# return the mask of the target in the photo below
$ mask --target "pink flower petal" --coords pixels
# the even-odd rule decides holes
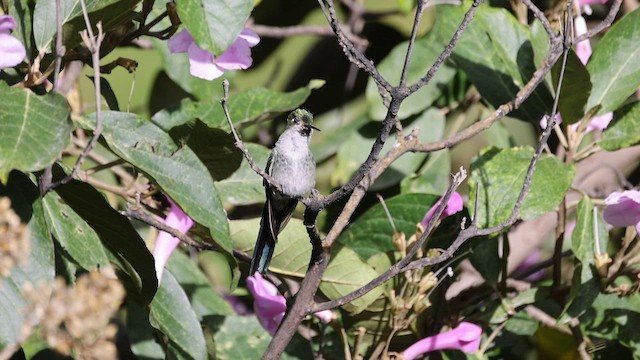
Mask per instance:
[[[327,323],[331,322],[331,321],[333,318],[333,312],[330,310],[325,310],[314,313],[313,315],[320,319],[322,322]]]
[[[247,287],[254,298],[254,310],[262,326],[273,336],[284,316],[286,309],[286,301],[284,297],[278,293],[277,288],[272,284],[263,278],[260,273],[255,273],[254,275],[247,278]]]
[[[596,4],[604,4],[609,0],[579,0],[578,2],[580,7],[587,5]]]
[[[219,67],[226,70],[233,70],[246,69],[252,65],[251,51],[248,42],[240,38],[238,38],[226,51],[214,60],[215,64]]]
[[[180,241],[179,239],[163,231],[160,231],[156,240],[153,254],[155,261],[155,268],[159,283],[160,282],[163,270],[170,255],[176,248]],[[182,209],[171,199],[167,197],[171,205],[170,210],[165,220],[165,224],[178,230],[183,233],[186,233],[192,227],[194,223],[192,219],[182,211]]]
[[[212,80],[218,78],[223,74],[223,70],[218,67],[214,62],[214,57],[211,52],[201,49],[193,42],[189,47],[188,51],[190,67],[190,72],[193,76],[207,80]]]
[[[403,352],[404,360],[412,360],[419,356],[428,352],[447,349],[459,350],[468,353],[475,353],[479,348],[482,332],[482,328],[474,324],[466,322],[462,322],[455,328],[447,332],[441,333],[421,340],[412,345]]]
[[[575,51],[578,57],[584,65],[586,64],[592,53],[592,50],[589,39],[577,42]],[[587,27],[585,19],[581,16],[579,16],[574,19],[574,32],[576,37],[587,33]]]
[[[610,112],[602,115],[596,116],[592,118],[586,130],[588,132],[595,130],[599,130],[601,131],[607,128],[613,118],[613,114],[614,113]]]
[[[604,220],[611,225],[623,227],[630,226],[635,226],[637,230],[640,226],[640,191],[636,190],[628,190],[623,192],[613,192],[604,201],[607,206],[604,211],[603,216]]]
[[[450,197],[448,202],[443,211],[440,217],[440,219],[447,217],[456,213],[462,210],[463,206],[463,200],[459,193],[453,192]],[[422,226],[426,228],[434,215],[438,207],[440,206],[442,198],[441,198],[428,210],[421,222]]]
[[[21,63],[24,59],[26,55],[26,50],[22,43],[17,39],[9,35],[4,33],[0,33],[0,69],[12,67],[17,65]]]
[[[260,42],[260,39],[258,35],[250,29],[248,28],[244,28],[241,33],[240,32],[239,38],[243,39],[248,43],[250,47],[252,47],[256,45]]]
[[[11,30],[15,29],[17,25],[16,24],[15,19],[10,15],[0,15],[0,33],[8,34],[10,30]]]
[[[188,31],[184,29],[166,42],[171,53],[183,53],[187,52],[190,46],[194,41],[192,37]]]

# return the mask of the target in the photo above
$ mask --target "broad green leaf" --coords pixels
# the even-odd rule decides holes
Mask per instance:
[[[236,125],[263,120],[277,114],[294,109],[305,101],[313,90],[322,86],[325,81],[313,80],[306,86],[293,91],[285,93],[262,88],[255,88],[239,93],[231,94],[227,103],[232,121]],[[198,119],[210,127],[228,129],[229,127],[220,102],[222,96],[198,101],[186,99],[177,105],[161,111],[155,114],[151,119],[159,126],[167,131],[171,128]]]
[[[9,0],[9,9],[8,14],[13,16],[16,19],[17,27],[11,31],[11,35],[19,40],[26,47],[27,58],[32,52],[33,45],[32,42],[33,25],[32,21],[33,15],[33,4],[31,0]],[[3,2],[5,5],[7,2]]]
[[[27,304],[21,293],[28,282],[36,287],[40,284],[52,284],[54,277],[54,250],[53,243],[48,231],[43,212],[42,201],[39,197],[38,189],[28,177],[17,171],[12,171],[5,186],[0,183],[0,196],[10,198],[13,211],[19,216],[21,224],[26,224],[29,231],[29,252],[25,256],[24,262],[19,262],[12,268],[8,277],[0,276],[0,336],[0,348],[13,344],[22,338],[23,312]]]
[[[378,274],[373,268],[361,260],[356,253],[346,247],[341,247],[332,252],[332,257],[321,283],[320,290],[331,299],[339,297],[359,288],[375,278]],[[305,227],[300,220],[292,219],[279,236],[269,270],[284,275],[301,278],[305,275],[311,257],[311,246]],[[236,220],[231,222],[231,230],[235,249],[252,255],[259,228],[260,219],[252,219],[250,220]],[[347,311],[360,312],[372,303],[381,293],[381,289],[379,288],[344,307]]]
[[[57,27],[56,8],[56,0],[40,0],[35,3],[33,22],[34,21],[33,34],[38,51],[47,53],[51,51],[51,45],[54,41]],[[82,15],[82,10],[80,0],[60,0],[61,10],[61,19],[63,25],[71,19]],[[89,0],[85,1],[88,14],[122,0]]]
[[[636,9],[615,23],[599,42],[587,64],[593,86],[586,108],[588,110],[598,105],[602,106],[597,114],[603,114],[617,109],[633,93],[640,87],[640,47],[637,46],[640,41],[640,9]]]
[[[232,315],[226,316],[215,333],[214,338],[216,346],[216,359],[223,360],[251,360],[260,358],[266,350],[272,338],[270,334],[263,329],[255,316],[247,316]],[[288,345],[285,351],[280,358],[284,360],[303,359],[308,359],[313,358],[309,341],[302,338],[296,335]]]
[[[417,173],[404,178],[401,183],[401,194],[414,193],[444,193],[449,185],[451,165],[451,155],[448,149],[430,153],[427,161]]]
[[[169,135],[150,121],[130,113],[114,112],[102,112],[104,130],[102,135],[112,151],[154,179],[167,195],[177,202],[189,216],[199,223],[209,228],[213,241],[227,251],[231,251],[231,242],[229,236],[227,219],[216,191],[211,176],[206,168],[191,149],[187,146],[179,147],[175,144]],[[80,120],[81,124],[86,127],[93,128],[95,123],[95,114],[91,118],[85,117]]]
[[[615,116],[618,120],[604,131],[601,140],[597,143],[603,149],[609,151],[613,151],[640,143],[640,102],[636,102],[622,108],[619,112],[615,112]]]
[[[455,75],[454,69],[444,63],[428,84],[404,100],[398,114],[398,119],[404,119],[429,107],[442,93],[442,89]],[[415,42],[413,53],[407,74],[407,84],[411,85],[423,77],[442,51],[442,47],[438,44],[432,36],[427,36]],[[403,42],[395,47],[390,53],[380,64],[378,68],[381,74],[392,84],[398,84],[407,51],[408,42]],[[366,91],[366,96],[370,106],[369,113],[372,119],[381,120],[385,118],[387,111],[379,94],[378,89],[373,79],[369,79]]]
[[[376,204],[353,222],[338,239],[339,242],[354,250],[361,258],[366,259],[379,253],[398,250],[392,241],[393,229],[388,217],[381,204]],[[407,238],[415,233],[417,223],[421,221],[424,215],[439,198],[439,196],[428,194],[405,194],[384,200],[398,232],[403,232]]]
[[[323,277],[320,287],[321,292],[330,299],[336,299],[357,290],[371,281],[379,275],[372,267],[362,261],[356,252],[345,246],[338,246],[333,249],[331,259]],[[359,313],[365,310],[383,294],[383,287],[378,287],[365,295],[341,307],[345,310],[352,313]]]
[[[180,0],[176,2],[178,13],[180,19],[196,42],[201,48],[208,50],[217,56],[222,54],[236,39],[244,27],[252,9],[254,4],[254,0]]]
[[[507,321],[512,313],[517,309],[527,305],[532,304],[538,299],[549,296],[546,290],[538,288],[532,288],[519,293],[515,298],[503,298],[500,306],[497,306],[495,312],[491,316],[490,322],[493,324],[499,324]]]
[[[43,198],[44,212],[45,217],[49,229],[64,251],[68,253],[75,262],[83,268],[87,270],[91,270],[105,267],[108,262],[104,247],[95,231],[70,207],[64,202],[56,192],[50,192]]]
[[[583,116],[585,112],[585,108],[592,86],[590,79],[589,73],[574,51],[570,49],[568,55],[564,73],[563,83],[560,91],[558,107],[561,115],[563,123],[572,124],[580,120]],[[558,61],[552,69],[552,75],[554,87],[556,89],[562,67],[562,61]]]
[[[340,185],[348,182],[351,177],[368,155],[368,151],[362,151],[362,149],[370,149],[374,142],[378,132],[377,126],[373,123],[369,123],[357,131],[352,132],[337,152],[337,168],[331,176],[332,185]],[[409,175],[414,173],[423,163],[428,155],[424,153],[406,153],[390,165],[388,169],[379,176],[371,187],[370,191],[378,191],[397,184]],[[410,129],[417,128],[421,130],[418,135],[419,140],[424,143],[440,139],[444,131],[444,116],[435,109],[429,109],[416,118],[403,124],[405,128]],[[393,148],[395,143],[393,135],[391,135],[380,153],[385,154]]]
[[[196,359],[207,359],[207,354],[204,336],[196,314],[190,303],[188,298],[178,282],[169,271],[165,271],[162,277],[162,281],[157,293],[149,307],[150,311],[149,318],[151,325],[166,336],[168,343],[168,358],[173,358]]]
[[[39,170],[54,162],[61,152],[69,142],[72,125],[69,117],[70,109],[66,100],[63,96],[54,92],[41,96],[35,94],[29,90],[18,88],[11,88],[0,82],[0,146],[0,183],[6,183],[9,172],[13,169],[24,171],[32,171]]]
[[[288,93],[279,92],[263,88],[253,88],[247,91],[230,95],[228,106],[232,121],[236,125],[256,122],[286,111],[293,110],[305,102],[313,90],[317,89],[323,86],[325,82],[322,80],[312,80],[305,86]],[[225,118],[221,106],[216,106],[214,110],[213,118]],[[226,121],[224,129],[228,128]]]
[[[213,289],[212,285],[204,274],[192,260],[181,251],[174,251],[171,255],[167,264],[167,268],[182,287],[190,302],[197,316],[201,321],[205,316],[216,315],[228,315],[234,313],[229,303]]]
[[[499,255],[499,239],[496,237],[489,237],[475,243],[472,248],[473,250],[468,258],[473,266],[482,276],[489,285],[494,286],[497,284],[502,268],[502,260]]]
[[[368,106],[367,102],[362,99],[360,100],[355,100],[343,109],[335,109],[314,118],[314,124],[322,130],[319,132],[314,132],[311,142],[311,150],[317,163],[321,163],[335,154],[341,146],[348,138],[350,134],[365,125],[369,121],[368,117],[362,114]]]
[[[277,243],[269,269],[272,272],[295,277],[302,278],[307,270],[311,255],[311,246],[306,229],[301,220],[292,218],[283,231],[279,234]],[[260,218],[255,218],[248,220],[235,220],[230,222],[230,227],[234,245],[234,249],[241,251],[249,255],[252,255],[259,230]]]
[[[590,280],[592,276],[592,267],[595,266],[595,258],[596,250],[599,250],[600,254],[605,254],[607,250],[608,238],[608,232],[603,218],[597,211],[594,213],[594,205],[590,199],[585,197],[579,202],[576,212],[577,213],[576,224],[571,237],[571,248],[576,257],[582,263],[582,272],[580,276],[580,283]]]
[[[199,121],[194,124],[186,124],[178,127],[174,127],[169,133],[177,144],[185,144],[193,151],[208,170],[213,180],[218,181],[227,178],[237,170],[242,162],[243,156],[241,152],[235,145],[235,139],[231,134],[219,129],[211,128]]]
[[[97,32],[97,23],[100,22],[105,34],[111,33],[112,36],[121,36],[130,29],[131,21],[139,17],[139,13],[135,11],[137,3],[141,0],[92,0],[96,3],[93,10],[89,12],[89,20],[93,27],[94,36]],[[65,49],[72,49],[81,44],[82,40],[80,33],[86,29],[86,24],[84,18],[81,14],[77,16],[73,16],[68,19],[63,27],[63,38]],[[103,45],[112,46],[109,42],[115,40],[108,35]],[[74,8],[74,13],[79,10],[80,5],[78,0]]]
[[[496,107],[513,99],[518,91],[525,85],[535,71],[534,60],[535,56],[529,29],[518,22],[516,18],[506,10],[481,6],[477,11],[474,19],[464,32],[453,53],[453,59],[465,72],[481,94],[490,104]],[[547,87],[541,84],[518,109],[510,113],[511,116],[524,120],[538,122],[548,110],[553,100]],[[440,47],[448,43],[464,16],[466,8],[455,6],[440,6],[434,30],[439,40]]]
[[[263,178],[254,172],[250,167],[245,159],[243,159],[240,168],[229,177],[221,181],[215,183],[216,188],[221,197],[223,202],[235,205],[246,205],[265,202],[265,194],[263,182]],[[270,152],[267,148],[257,144],[245,143],[245,145],[249,151],[255,163],[264,169],[266,165]]]
[[[157,279],[154,266],[154,260],[145,243],[128,219],[110,206],[102,195],[95,188],[83,182],[74,180],[64,185],[58,187],[55,191],[74,212],[78,215],[95,231],[106,248],[111,262],[129,277],[124,279],[124,283],[129,289],[129,294],[142,304],[148,304],[156,293],[157,287]],[[54,167],[54,176],[59,177]]]
[[[131,350],[139,359],[152,360],[161,360],[166,358],[165,352],[159,343],[155,341],[155,330],[150,323],[148,311],[141,307],[133,301],[128,300],[126,303],[126,328],[129,342],[131,345]]]
[[[470,179],[471,194],[470,204],[478,197],[478,214],[476,214],[478,225],[483,228],[496,226],[507,219],[510,215],[523,185],[524,179],[533,154],[533,149],[525,147],[505,149],[488,148],[482,151],[480,155],[472,160]],[[554,209],[560,202],[570,186],[575,174],[575,169],[573,165],[565,164],[555,157],[542,154],[533,176],[529,192],[522,205],[519,216],[526,220],[532,219]]]

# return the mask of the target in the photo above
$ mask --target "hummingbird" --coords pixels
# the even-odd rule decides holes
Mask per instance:
[[[264,184],[266,196],[266,202],[263,210],[258,237],[255,246],[249,274],[252,275],[257,271],[263,274],[267,271],[279,234],[289,221],[297,204],[299,197],[309,194],[315,186],[315,161],[309,147],[310,140],[313,130],[320,130],[312,125],[313,116],[308,110],[297,109],[290,113],[287,119],[287,128],[279,137],[270,155],[265,170],[279,186],[280,190],[272,186],[265,180]]]

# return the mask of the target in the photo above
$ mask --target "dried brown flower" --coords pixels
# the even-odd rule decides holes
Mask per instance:
[[[41,284],[37,290],[32,286],[25,287],[24,294],[30,305],[27,310],[30,315],[37,318],[38,327],[40,336],[54,349],[58,352],[65,355],[73,355],[80,359],[93,359],[97,360],[118,358],[114,341],[117,329],[110,321],[118,309],[126,292],[119,282],[97,271],[93,271],[77,278],[75,287],[68,287],[62,278],[57,278],[51,286]]]
[[[12,210],[10,198],[5,197],[0,197],[0,277],[8,277],[12,269],[16,264],[25,262],[28,257],[30,246],[29,235],[29,231],[26,225],[22,223],[20,217]]]

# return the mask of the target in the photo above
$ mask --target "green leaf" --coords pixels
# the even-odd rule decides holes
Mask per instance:
[[[404,100],[398,114],[398,119],[403,119],[427,109],[442,93],[442,88],[448,84],[455,74],[455,70],[446,64],[441,66],[435,76],[430,80],[429,84],[423,87]],[[407,84],[411,85],[423,77],[442,51],[442,46],[438,45],[433,37],[429,35],[415,42],[413,53],[407,74]],[[401,72],[407,52],[408,41],[397,45],[381,63],[378,68],[381,74],[392,84],[399,84]],[[372,119],[381,120],[385,118],[387,110],[381,99],[375,82],[370,77],[366,90],[366,96],[370,106],[369,113]]]
[[[350,134],[362,127],[370,121],[368,117],[360,114],[365,113],[364,109],[358,111],[360,107],[368,106],[365,101],[355,101],[343,109],[345,110],[349,109],[351,114],[345,114],[340,110],[331,111],[314,118],[314,124],[322,130],[319,132],[314,132],[311,142],[311,150],[317,163],[321,163],[335,154],[338,150],[347,140]],[[357,114],[352,115],[355,111]]]
[[[603,114],[617,109],[633,93],[640,87],[640,61],[637,61],[640,56],[640,49],[637,45],[640,41],[640,8],[626,15],[612,26],[598,43],[587,65],[593,85],[586,109],[588,110],[598,105],[602,106],[597,114]]]
[[[40,0],[35,3],[33,22],[34,23],[33,34],[38,51],[47,53],[51,51],[51,47],[57,30],[56,5],[56,0]],[[63,0],[61,3],[61,18],[63,25],[70,20],[83,15],[80,0]],[[115,3],[125,1],[119,0],[86,0],[87,13],[92,13]]]
[[[321,292],[330,299],[336,299],[352,292],[360,288],[376,278],[379,274],[370,266],[362,261],[356,252],[345,246],[338,246],[333,248],[331,259],[323,277],[320,287]],[[377,287],[365,295],[349,303],[342,306],[342,309],[355,314],[359,313],[365,310],[383,294],[383,287]]]
[[[227,178],[237,170],[242,162],[243,156],[241,152],[235,145],[235,139],[231,134],[219,129],[213,129],[204,124],[200,121],[196,121],[195,124],[187,124],[173,128],[170,132],[171,136],[177,144],[186,144],[198,157],[208,170],[213,180],[218,181]]]
[[[216,359],[223,360],[251,360],[260,358],[266,350],[271,340],[272,336],[262,328],[255,316],[244,316],[232,315],[224,318],[214,336],[216,347]],[[284,360],[295,359],[307,359],[314,358],[309,345],[309,341],[297,335],[295,335],[280,358]]]
[[[350,227],[346,229],[338,239],[340,243],[350,247],[363,259],[367,259],[379,253],[396,250],[398,248],[392,243],[393,229],[381,204],[376,204],[354,221]],[[428,194],[404,194],[385,200],[386,205],[393,219],[397,231],[402,232],[408,237],[414,234],[416,230],[416,224],[421,221],[424,215],[439,198],[439,196]]]
[[[496,285],[502,270],[502,261],[499,255],[499,239],[496,237],[490,237],[476,243],[472,248],[473,250],[469,256],[469,259],[474,267],[482,276],[488,284],[494,286]]]
[[[562,86],[560,91],[558,107],[562,117],[563,123],[570,124],[576,123],[584,116],[585,108],[592,86],[590,79],[589,73],[586,68],[573,50],[569,49]],[[558,61],[552,69],[552,75],[554,87],[556,89],[562,68],[562,61]]]
[[[449,185],[451,162],[451,155],[448,149],[430,153],[427,161],[417,173],[404,178],[401,183],[401,194],[414,193],[444,193]]]
[[[236,39],[244,27],[252,9],[254,4],[254,0],[180,0],[176,2],[179,17],[200,48],[208,50],[217,56],[222,54]]]
[[[70,109],[65,98],[59,94],[52,92],[42,96],[36,95],[28,89],[10,88],[1,82],[0,87],[0,101],[0,183],[6,183],[9,172],[13,169],[25,171],[32,171],[39,170],[54,162],[69,142],[69,135],[72,129],[72,125],[69,117]]]
[[[453,59],[465,72],[483,97],[492,105],[496,107],[513,99],[518,91],[526,84],[536,69],[534,62],[535,56],[530,31],[506,10],[481,6],[477,11],[474,19],[464,32],[453,53]],[[553,99],[547,87],[543,85],[538,87],[520,108],[510,113],[510,116],[537,123],[549,109]],[[465,8],[456,6],[440,6],[435,30],[441,47],[448,43],[464,16]]]
[[[333,299],[355,290],[375,278],[378,274],[373,268],[361,260],[357,254],[347,247],[341,247],[332,252],[332,258],[324,275],[320,288],[326,296]],[[310,260],[311,252],[311,246],[305,227],[299,219],[291,219],[286,228],[280,233],[273,257],[269,268],[272,272],[299,278],[304,277]],[[235,249],[252,255],[259,228],[260,219],[252,219],[250,220],[236,220],[231,222],[231,231]],[[360,312],[372,303],[382,293],[379,287],[367,295],[345,306],[346,311]]]
[[[306,272],[310,260],[311,252],[311,246],[306,229],[301,220],[292,218],[283,231],[279,234],[277,243],[269,269],[272,272],[295,277],[302,278]],[[260,218],[245,220],[235,220],[230,222],[231,233],[235,249],[250,255],[254,252],[253,251],[259,230]]]
[[[376,138],[378,131],[376,123],[369,123],[356,132],[352,132],[338,151],[336,169],[331,176],[332,185],[340,185],[348,182],[361,163],[365,161],[369,151],[362,151],[362,149],[370,149]],[[409,175],[414,173],[422,164],[428,155],[424,153],[407,153],[391,164],[378,178],[371,187],[370,191],[378,191],[397,184]],[[426,111],[411,121],[407,121],[404,125],[406,129],[415,128],[423,129],[418,133],[418,139],[424,143],[440,139],[444,132],[445,117],[433,108]],[[384,154],[392,149],[395,143],[391,136],[380,153]]]
[[[582,270],[581,279],[583,283],[591,278],[591,269],[595,264],[595,250],[599,248],[601,254],[606,253],[608,241],[608,232],[604,220],[594,207],[591,199],[584,197],[578,204],[576,211],[576,224],[571,237],[571,248],[576,257],[582,264]]]
[[[120,36],[129,30],[131,21],[139,17],[139,13],[135,11],[136,5],[141,0],[94,0],[96,5],[89,13],[89,20],[92,25],[94,34],[97,34],[97,23],[101,22],[104,33],[115,37],[115,39],[108,36],[103,44],[112,46],[109,41],[113,41]],[[69,18],[63,27],[63,38],[65,49],[72,49],[81,44],[82,40],[80,33],[86,29],[86,24],[83,16],[81,14]],[[78,0],[76,6],[80,6]]]
[[[48,231],[44,216],[42,204],[37,187],[28,177],[17,171],[12,171],[5,186],[0,183],[0,196],[10,198],[13,211],[18,215],[22,224],[27,224],[29,231],[29,252],[24,262],[19,262],[12,268],[9,277],[0,277],[0,337],[0,348],[13,344],[22,338],[23,312],[27,304],[22,295],[22,291],[27,282],[35,286],[42,283],[51,284],[54,278],[54,252],[53,243]]]
[[[64,203],[58,194],[54,192],[50,192],[43,198],[44,212],[45,217],[49,229],[62,248],[70,255],[77,264],[87,270],[91,270],[105,267],[108,262],[104,247],[95,231],[70,207]]]
[[[12,30],[11,36],[19,39],[26,49],[27,57],[30,57],[33,48],[32,41],[33,22],[32,22],[34,6],[33,2],[30,0],[9,0],[9,9],[8,14],[13,16],[16,19],[17,27]],[[2,3],[6,5],[6,2]]]
[[[160,344],[156,342],[154,334],[155,330],[150,324],[148,311],[141,307],[131,300],[126,300],[126,328],[129,342],[131,345],[131,351],[140,359],[150,360],[154,359],[161,360],[166,358],[165,353]]]
[[[533,154],[533,149],[526,147],[506,149],[488,148],[482,151],[480,155],[472,160],[470,180],[471,194],[470,204],[476,201],[475,197],[479,195],[477,220],[480,227],[493,227],[508,219],[512,211],[523,184],[526,173]],[[520,216],[526,220],[534,218],[552,210],[558,205],[569,188],[575,174],[575,169],[573,165],[565,164],[555,157],[542,154],[533,176],[530,190],[521,207]]]
[[[149,319],[152,326],[164,334],[168,340],[168,358],[173,358],[196,359],[207,359],[207,354],[204,336],[199,322],[195,312],[192,307],[187,296],[176,280],[170,272],[165,271],[162,277],[162,281],[157,293],[150,305],[150,310]]]
[[[263,88],[255,88],[235,94],[231,94],[227,104],[232,121],[236,125],[263,120],[280,113],[294,109],[306,101],[312,90],[319,88],[325,83],[320,80],[311,80],[306,87],[302,87],[287,93],[275,91]],[[152,118],[153,122],[165,130],[187,123],[195,119],[199,119],[211,128],[217,128],[228,129],[229,127],[221,105],[220,106],[221,96],[197,101],[188,99],[182,100],[180,104],[158,112]]]
[[[205,316],[216,315],[228,315],[234,313],[228,302],[213,289],[212,285],[204,274],[192,260],[181,251],[174,251],[171,255],[167,264],[167,268],[183,288],[197,316],[201,321]]]
[[[146,245],[129,220],[110,206],[102,195],[95,188],[83,182],[74,180],[55,189],[56,192],[72,210],[82,218],[97,234],[110,253],[110,260],[128,276],[123,283],[129,288],[129,294],[134,296],[142,304],[148,304],[154,296],[157,288],[157,279],[154,266],[154,260]],[[62,175],[56,174],[57,170],[54,167],[54,176],[59,179]]]
[[[215,183],[216,188],[221,196],[223,202],[229,203],[235,205],[247,205],[265,202],[265,194],[263,182],[263,178],[254,172],[250,167],[245,159],[243,159],[239,169],[229,177],[221,181]],[[245,145],[249,151],[255,163],[264,169],[266,165],[270,152],[266,147],[257,144],[245,143]]]
[[[601,139],[597,144],[603,149],[609,151],[614,151],[640,143],[640,119],[640,102],[635,102],[624,107],[618,112],[615,113],[615,118],[618,119],[614,124],[610,126],[604,131]]]
[[[183,211],[199,223],[209,228],[213,241],[227,251],[231,251],[231,242],[229,236],[227,219],[216,191],[210,174],[207,169],[189,147],[178,147],[167,133],[149,121],[130,113],[114,112],[103,112],[103,136],[112,151],[145,173],[151,178],[156,181],[166,194],[179,204]],[[80,121],[82,125],[91,128],[95,126],[95,119],[93,114],[91,118],[84,117]]]

